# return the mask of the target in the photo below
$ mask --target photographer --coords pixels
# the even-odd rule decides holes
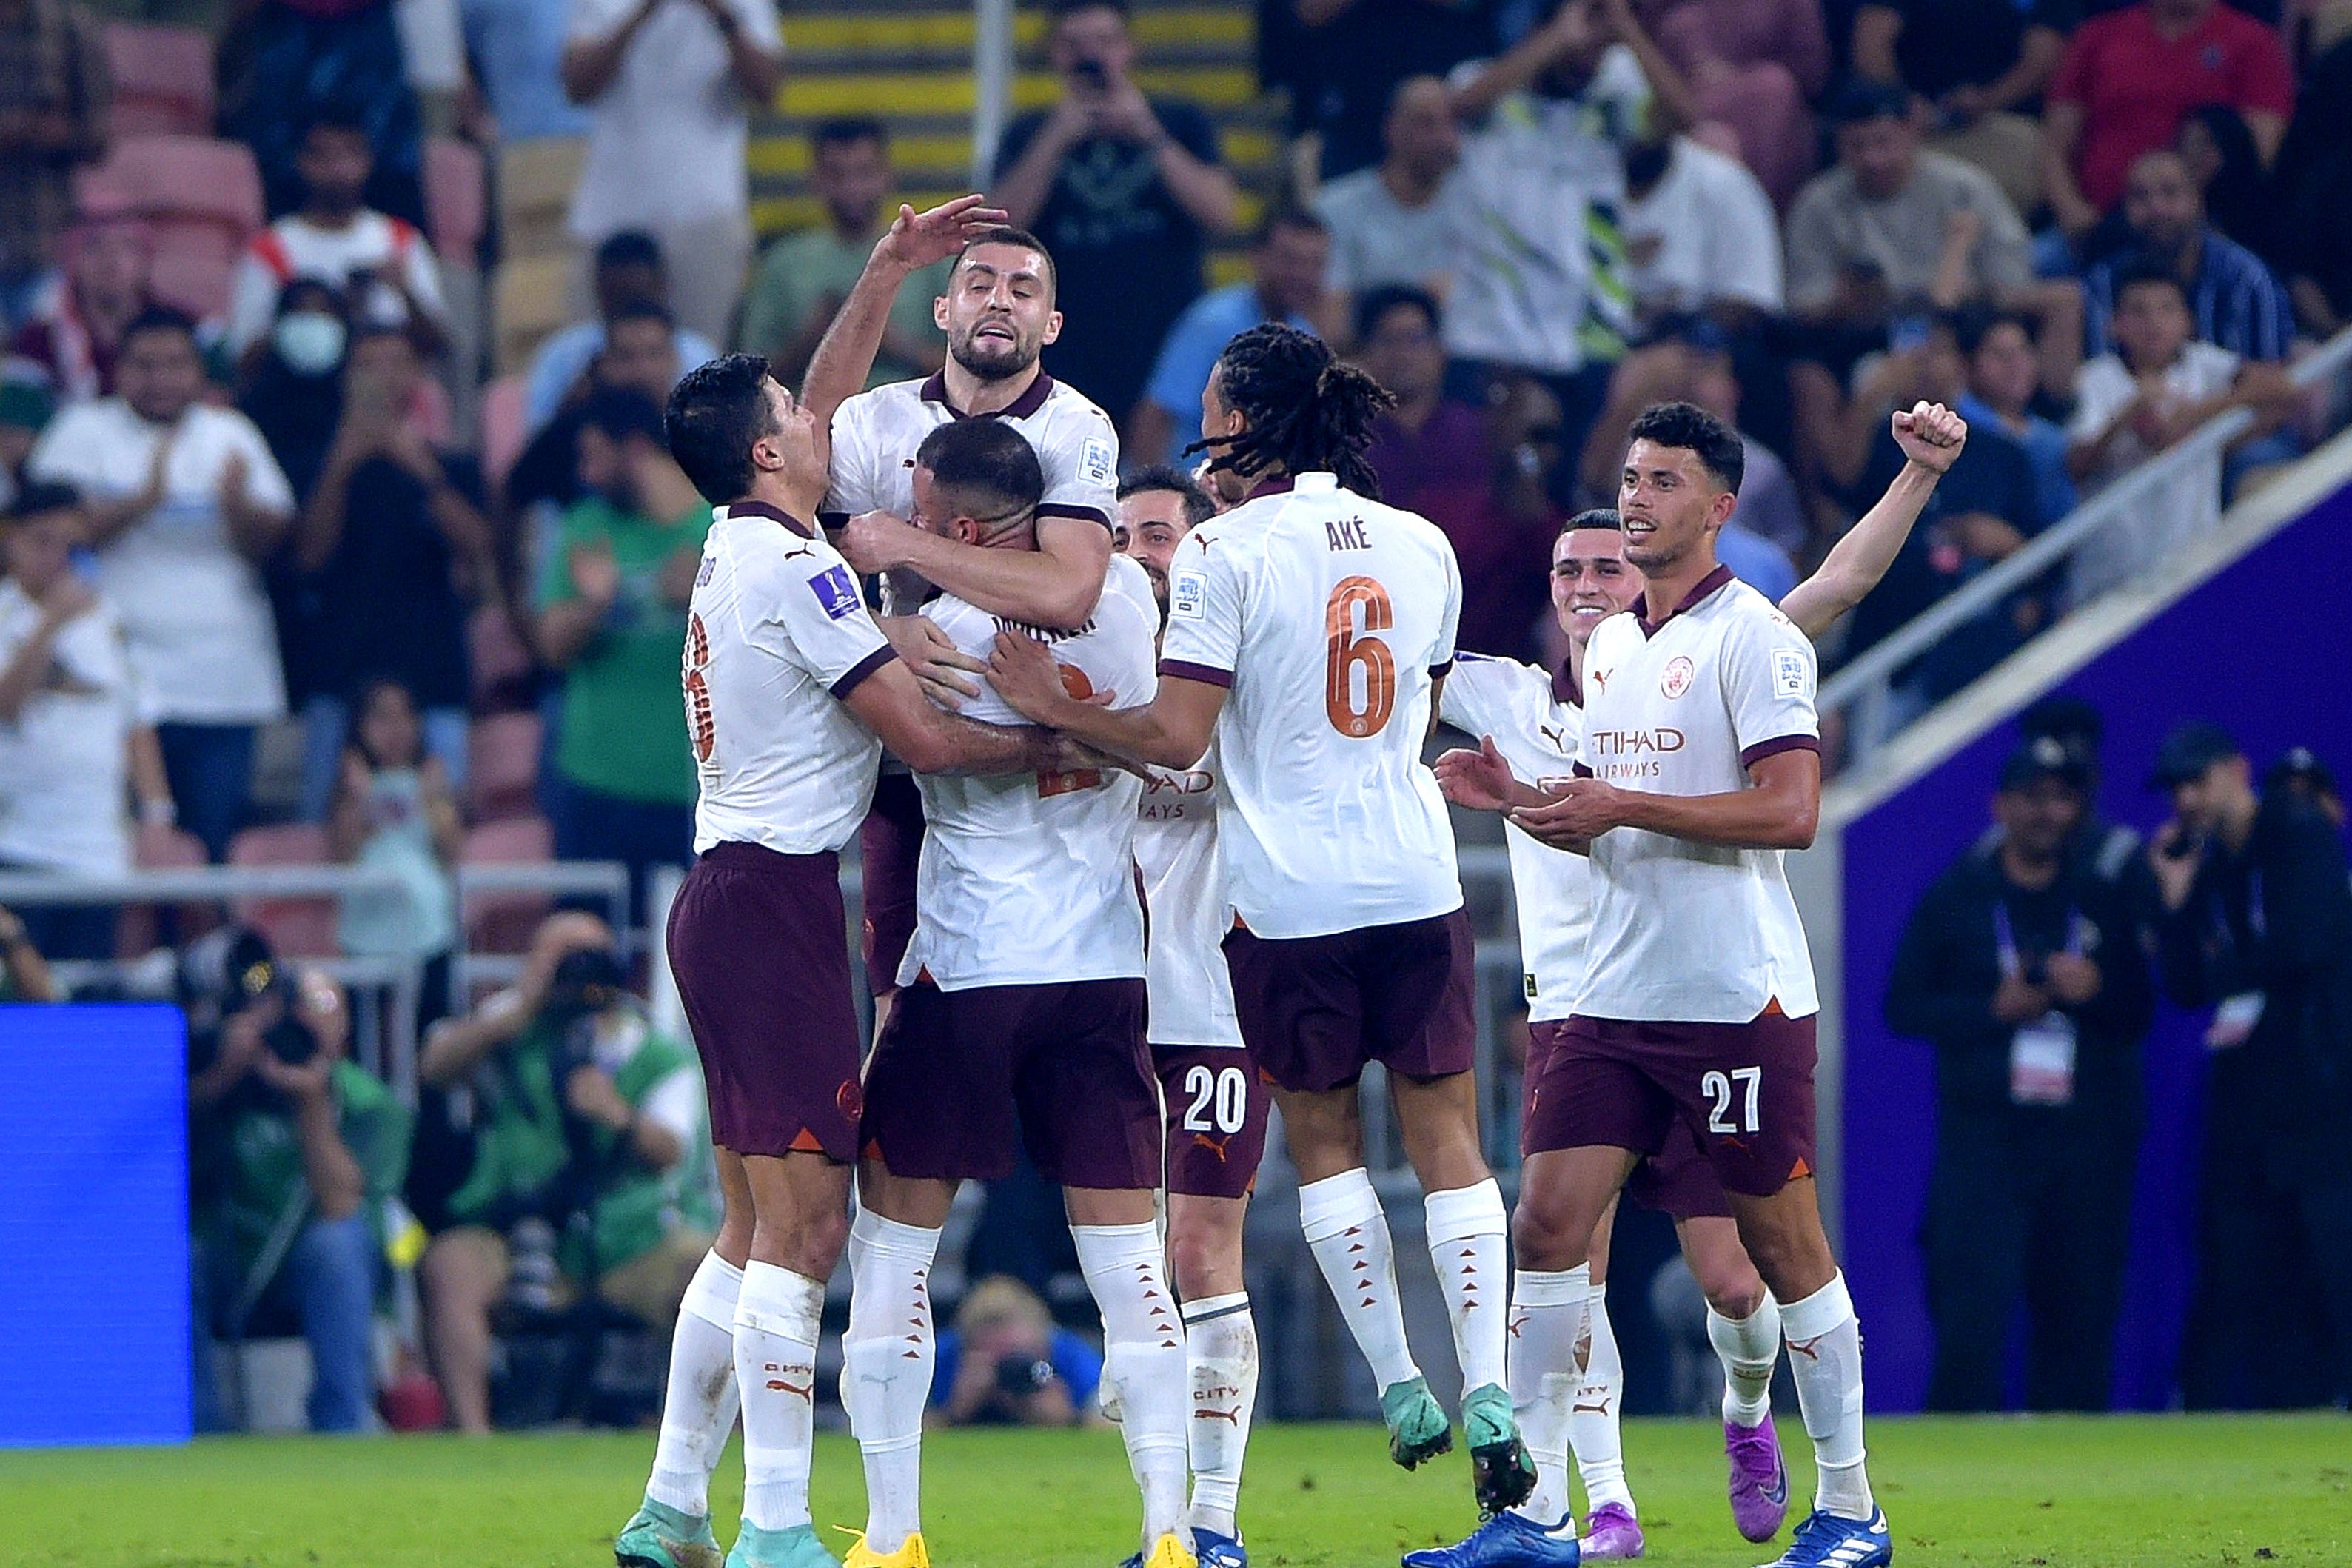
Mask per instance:
[[[316,1371],[307,1407],[315,1432],[352,1432],[363,1427],[371,1394],[371,1322],[381,1251],[378,1205],[398,1190],[408,1157],[410,1117],[383,1083],[345,1058],[351,1025],[341,989],[320,971],[281,967],[258,936],[240,931],[198,943],[186,961],[191,1049],[193,1274],[197,1300],[199,1428],[220,1428],[208,1350],[215,1332],[232,1342],[278,1322],[299,1322]]]
[[[2341,1155],[2341,1109],[2352,1085],[2352,900],[2341,833],[2317,804],[2287,787],[2255,793],[2247,759],[2231,736],[2208,721],[2179,726],[2161,746],[2152,784],[2169,791],[2175,816],[2154,838],[2148,860],[2160,891],[2160,961],[2167,991],[2181,1006],[2210,1010],[2198,1275],[2179,1373],[2184,1401],[2191,1408],[2273,1407],[2340,1402],[2352,1391],[2352,1178]]]
[[[435,1237],[422,1261],[428,1348],[456,1426],[467,1433],[489,1430],[488,1371],[494,1315],[503,1304],[543,1318],[589,1294],[653,1328],[666,1331],[716,1227],[708,1176],[711,1160],[701,1086],[684,1048],[650,1029],[641,1004],[628,993],[612,931],[590,914],[560,911],[540,927],[518,984],[488,998],[468,1016],[438,1024],[427,1037],[419,1069],[428,1085],[471,1088],[474,1154],[471,1169],[446,1205],[457,1226]]]
[[[1973,847],[1922,896],[1898,950],[1885,1006],[1891,1029],[1928,1042],[1937,1053],[1937,1126],[1924,1235],[1929,1310],[1937,1342],[1927,1404],[1936,1410],[1991,1410],[2003,1406],[2007,1350],[2021,1298],[2028,1314],[2026,1402],[2033,1409],[2106,1409],[2142,1100],[2140,1047],[2152,1018],[2153,992],[2131,908],[2077,847],[2088,805],[2089,764],[2082,753],[2046,734],[2029,742],[2004,766],[1993,804],[1999,840]]]
[[[939,1335],[931,1395],[932,1421],[939,1425],[1073,1426],[1091,1411],[1102,1371],[1102,1357],[1082,1337],[1055,1324],[1044,1300],[1022,1283],[1003,1275],[982,1280],[965,1298],[950,1330]]]

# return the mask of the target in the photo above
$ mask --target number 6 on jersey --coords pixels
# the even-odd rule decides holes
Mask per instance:
[[[1393,656],[1385,642],[1376,635],[1394,625],[1390,594],[1377,580],[1355,574],[1338,583],[1327,602],[1327,714],[1333,728],[1344,736],[1361,739],[1380,733],[1391,718],[1395,702],[1396,675]],[[1358,701],[1356,671],[1362,671],[1361,705]]]

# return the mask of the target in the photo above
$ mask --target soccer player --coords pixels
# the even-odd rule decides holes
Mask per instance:
[[[1591,1247],[1586,1363],[1570,1376],[1517,1355],[1510,1384],[1539,1479],[1532,1496],[1463,1545],[1408,1555],[1413,1568],[1448,1568],[1489,1562],[1553,1564],[1639,1557],[1645,1546],[1624,1470],[1619,1429],[1622,1368],[1603,1293],[1614,1205],[1597,1225]],[[1482,741],[1480,752],[1448,752],[1436,770],[1448,799],[1473,809],[1507,810],[1511,779],[1558,780],[1570,776],[1581,733],[1584,652],[1597,626],[1640,597],[1642,579],[1623,557],[1622,523],[1615,510],[1589,510],[1569,520],[1555,542],[1550,597],[1570,652],[1557,676],[1513,661],[1465,653],[1443,691],[1441,718]],[[1779,1310],[1738,1240],[1727,1198],[1692,1136],[1677,1124],[1662,1156],[1644,1159],[1627,1184],[1636,1201],[1673,1215],[1685,1258],[1708,1303],[1709,1335],[1725,1369],[1724,1422],[1733,1519],[1748,1540],[1770,1540],[1786,1516],[1785,1476],[1768,1398],[1780,1339]],[[1560,1037],[1583,970],[1591,900],[1586,858],[1539,844],[1514,824],[1507,826],[1529,1006],[1530,1048],[1523,1082],[1532,1089]],[[1898,553],[1937,482],[1934,471],[1910,467],[1832,550],[1818,573],[1790,592],[1781,608],[1809,636],[1821,635],[1877,584]],[[1565,1459],[1574,1453],[1591,1510],[1580,1540],[1570,1517]],[[1522,1153],[1535,1155],[1533,1096],[1522,1096]],[[1523,1279],[1519,1302],[1567,1288]],[[1910,418],[1948,417],[1942,409],[1921,404]]]
[[[932,622],[913,614],[932,584],[985,611],[1050,629],[1075,630],[1092,612],[1108,565],[1118,447],[1110,418],[1076,390],[1045,374],[1039,354],[1061,331],[1053,260],[1038,242],[969,196],[918,216],[906,207],[876,247],[811,364],[805,391],[813,406],[831,417],[833,482],[823,521],[857,571],[883,574],[888,589],[884,626],[937,698],[950,704],[972,697],[979,664],[950,647]],[[1045,479],[1034,550],[982,549],[911,524],[913,452],[929,431],[955,420],[983,417],[1003,421],[1034,444]],[[868,979],[886,1021],[899,959],[914,928],[913,884],[924,829],[917,791],[903,773],[887,764],[862,838]],[[949,339],[940,373],[861,393],[898,290],[914,271],[950,257],[957,258],[933,317]]]
[[[1161,1163],[1160,1109],[1145,1039],[1146,964],[1133,851],[1141,779],[1113,767],[987,779],[920,777],[928,831],[919,858],[917,930],[898,977],[901,991],[867,1067],[843,1393],[868,1472],[869,1527],[847,1557],[850,1567],[919,1568],[928,1562],[919,1508],[920,1436],[934,1355],[927,1278],[958,1184],[1011,1174],[1018,1143],[1045,1177],[1061,1184],[1080,1266],[1103,1316],[1106,1379],[1124,1411],[1122,1432],[1145,1506],[1140,1562],[1151,1568],[1193,1568],[1185,1521],[1186,1352],[1155,1213]],[[917,449],[913,517],[975,549],[1034,552],[1043,475],[1033,446],[1003,421],[959,421],[934,429]],[[1049,632],[1056,688],[1139,703],[1151,698],[1157,613],[1144,572],[1118,559],[1091,615],[1076,632]],[[984,653],[1009,621],[946,593],[923,612],[955,647]],[[1019,721],[984,691],[967,714]]]
[[[1712,536],[1732,511],[1744,459],[1737,433],[1689,405],[1664,405],[1635,421],[1620,490],[1627,560],[1643,574],[1643,598],[1594,630],[1584,658],[1585,711],[1577,776],[1544,792],[1523,792],[1506,776],[1486,783],[1514,796],[1513,822],[1540,842],[1590,855],[1594,913],[1585,968],[1567,1025],[1528,1084],[1528,1159],[1515,1229],[1521,1271],[1515,1321],[1528,1373],[1574,1377],[1590,1324],[1589,1262],[1595,1228],[1642,1155],[1660,1153],[1677,1121],[1693,1134],[1724,1186],[1744,1246],[1777,1301],[1819,1474],[1815,1506],[1777,1568],[1871,1568],[1891,1561],[1891,1540],[1864,1469],[1860,1343],[1851,1301],[1821,1225],[1812,1180],[1815,987],[1803,936],[1780,865],[1783,851],[1810,844],[1819,811],[1820,767],[1812,648],[1796,625],[1715,563]],[[1922,476],[1941,475],[1961,447],[1966,425],[1933,407],[1895,416],[1895,437]],[[1554,1561],[1515,1547],[1529,1532],[1496,1520],[1463,1545],[1457,1564]]]
[[[1246,1568],[1237,1521],[1238,1494],[1258,1380],[1258,1343],[1243,1272],[1242,1247],[1247,1205],[1265,1145],[1270,1100],[1244,1048],[1221,942],[1232,921],[1216,847],[1218,768],[1213,749],[1188,769],[1151,768],[1143,790],[1135,847],[1150,917],[1147,973],[1149,1030],[1165,1113],[1168,1253],[1182,1307],[1192,1396],[1189,1440],[1193,1544],[1202,1568]],[[1172,561],[1185,535],[1215,513],[1214,500],[1196,481],[1172,468],[1155,466],[1121,483],[1114,544],[1149,576],[1164,621]]]
[[[866,613],[848,568],[811,521],[828,481],[817,421],[769,376],[764,360],[737,355],[698,367],[671,394],[665,424],[673,456],[716,510],[691,599],[683,674],[689,734],[700,776],[696,863],[678,895],[668,931],[669,959],[703,1065],[725,1209],[720,1233],[688,1289],[677,1321],[663,1425],[645,1501],[614,1542],[620,1568],[708,1568],[719,1556],[708,1513],[708,1479],[740,1407],[745,1432],[745,1516],[728,1568],[824,1568],[835,1561],[814,1536],[807,1502],[814,1369],[824,1289],[844,1243],[851,1163],[857,1148],[859,1043],[843,926],[836,855],[865,814],[882,744],[925,769],[1026,773],[1066,763],[1068,751],[1029,729],[982,725],[938,710]]]
[[[1473,1062],[1470,943],[1445,807],[1419,754],[1453,651],[1462,586],[1453,550],[1433,523],[1370,499],[1378,484],[1361,456],[1388,395],[1307,333],[1268,323],[1229,342],[1202,397],[1213,480],[1240,505],[1193,530],[1176,552],[1159,694],[1150,704],[1113,712],[1069,698],[1034,638],[999,637],[991,678],[1013,709],[1110,752],[1165,768],[1191,768],[1215,741],[1223,770],[1216,830],[1234,923],[1223,941],[1243,1037],[1281,1105],[1309,1245],[1377,1380],[1394,1460],[1410,1468],[1452,1447],[1449,1422],[1411,1355],[1395,1286],[1390,1230],[1363,1161],[1359,1080],[1368,1060],[1386,1064],[1408,1154],[1425,1193],[1426,1228],[1464,1378],[1463,1417],[1481,1505],[1498,1510],[1524,1499],[1535,1479],[1504,1388],[1506,1212],[1478,1145]]]

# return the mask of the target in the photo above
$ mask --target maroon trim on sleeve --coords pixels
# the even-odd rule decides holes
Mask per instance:
[[[1041,503],[1035,510],[1037,518],[1065,518],[1096,522],[1108,530],[1113,526],[1111,518],[1100,509],[1060,503]]]
[[[831,695],[837,700],[845,700],[857,686],[897,658],[896,649],[887,645],[872,651],[829,688]]]
[[[1163,678],[1182,679],[1229,689],[1234,680],[1233,672],[1210,666],[1172,659],[1161,659],[1158,668],[1159,675]]]
[[[1822,750],[1820,739],[1813,735],[1791,734],[1759,742],[1743,750],[1740,759],[1743,768],[1753,766],[1758,762],[1780,753],[1795,751],[1809,751],[1818,753]]]

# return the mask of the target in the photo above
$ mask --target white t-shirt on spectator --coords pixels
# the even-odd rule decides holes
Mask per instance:
[[[294,510],[290,486],[257,429],[239,412],[198,404],[184,416],[173,439],[163,502],[98,552],[98,585],[115,606],[126,634],[133,668],[144,684],[158,721],[230,725],[265,722],[284,715],[285,697],[272,616],[257,571],[231,542],[218,500],[222,478],[233,458],[243,459],[247,503],[285,514]],[[47,429],[26,465],[33,477],[69,485],[96,499],[117,500],[142,491],[162,430],[137,416],[119,396],[67,409]]]
[[[750,108],[731,77],[728,47],[715,22],[698,0],[660,0],[653,15],[629,43],[615,77],[590,107],[592,124],[586,158],[568,223],[572,236],[590,244],[629,227],[681,225],[747,212],[749,200],[746,153]],[[567,43],[607,37],[636,11],[641,0],[572,0]],[[771,0],[721,0],[749,36],[772,54],[782,51],[782,37]]]
[[[1429,203],[1416,208],[1401,204],[1372,166],[1325,184],[1315,199],[1315,208],[1328,227],[1331,246],[1327,279],[1329,287],[1352,295],[1383,284],[1430,288],[1433,280],[1449,281],[1455,266],[1454,230],[1464,186],[1458,171],[1449,174]]]
[[[1631,49],[1616,44],[1604,54],[1593,79],[1578,97],[1563,100],[1522,90],[1495,106],[1483,126],[1465,137],[1458,175],[1464,191],[1454,238],[1457,258],[1445,322],[1447,347],[1452,355],[1562,374],[1581,368],[1587,357],[1591,325],[1614,335],[1630,324],[1622,280],[1596,265],[1603,225],[1622,197],[1622,146],[1639,134],[1647,116],[1651,90]],[[1454,80],[1470,80],[1484,65],[1459,67]]]
[[[296,214],[283,217],[254,237],[237,265],[225,343],[233,354],[240,354],[271,329],[282,287],[298,278],[320,279],[340,290],[355,272],[363,269],[395,275],[422,310],[436,323],[446,325],[448,316],[436,259],[426,239],[413,225],[373,210],[362,210],[346,229],[322,229]],[[381,286],[358,303],[362,320],[399,323],[406,308],[394,289]]]
[[[1746,303],[1772,315],[1783,310],[1784,294],[1780,237],[1770,200],[1753,174],[1735,160],[1683,136],[1672,142],[1667,169],[1645,197],[1625,196],[1619,221],[1628,258],[1627,277],[1643,316],[1701,310],[1718,301]]]
[[[119,875],[131,868],[131,837],[126,809],[128,737],[149,718],[113,607],[103,600],[60,628],[50,644],[50,666],[13,722],[0,723],[0,862],[92,875]],[[12,662],[41,621],[42,610],[14,581],[0,581],[0,669]]]
[[[2218,526],[2221,513],[2221,462],[2217,454],[2191,465],[2190,471],[2142,495],[2125,517],[2085,542],[2073,560],[2071,585],[2078,603],[2124,581],[2185,543]],[[2097,436],[2138,394],[2138,384],[2119,356],[2110,353],[2084,363],[2077,374],[2075,411],[2068,429],[2069,441],[2085,441]],[[2195,404],[2229,390],[2242,363],[2238,356],[2210,342],[2191,342],[2163,375],[2165,393],[2177,407]],[[2108,447],[2105,463],[2082,481],[2084,498],[2157,455],[2128,429]]]

